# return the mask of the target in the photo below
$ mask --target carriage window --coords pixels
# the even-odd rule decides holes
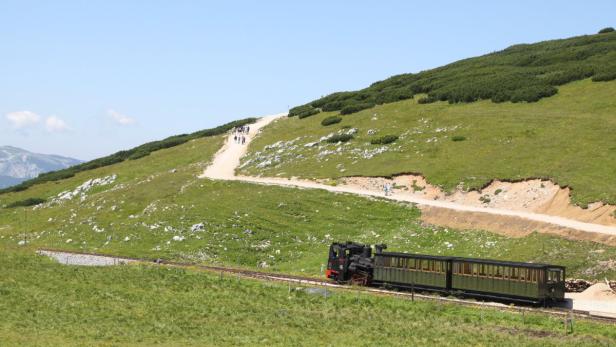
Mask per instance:
[[[526,269],[522,268],[520,269],[519,270],[519,278],[521,281],[525,281],[526,277]]]
[[[518,269],[516,268],[511,268],[511,273],[510,278],[514,280],[517,280],[518,278]]]
[[[549,269],[548,272],[548,282],[560,282],[561,280],[561,276],[562,270],[556,269]]]
[[[495,266],[495,268],[494,277],[498,278],[502,278],[503,276],[503,270],[502,272],[503,267],[501,266]]]

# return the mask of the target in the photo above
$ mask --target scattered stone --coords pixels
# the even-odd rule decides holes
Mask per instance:
[[[185,240],[185,237],[180,235],[176,235],[174,236],[173,236],[172,240],[175,241],[181,242],[181,241]]]
[[[204,230],[204,223],[200,223],[192,225],[191,230],[191,232],[196,232]]]

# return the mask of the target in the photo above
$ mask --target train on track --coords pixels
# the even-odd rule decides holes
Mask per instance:
[[[330,246],[326,277],[341,283],[349,283],[407,290],[430,291],[451,295],[481,299],[549,306],[564,300],[565,286],[565,267],[555,265],[443,256],[437,256],[391,252],[385,252],[386,245],[375,245],[374,249],[368,245],[348,241],[344,243],[334,243]]]

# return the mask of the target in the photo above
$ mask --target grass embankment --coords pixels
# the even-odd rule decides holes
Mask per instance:
[[[616,258],[616,248],[590,242],[572,241],[549,235],[534,234],[524,238],[510,238],[482,231],[460,231],[423,226],[420,220],[420,211],[410,205],[314,190],[305,190],[231,182],[210,181],[196,178],[222,143],[222,137],[195,140],[173,148],[158,151],[147,157],[81,173],[67,180],[37,185],[23,192],[0,195],[0,206],[29,198],[45,198],[49,202],[60,192],[74,189],[88,179],[117,175],[114,183],[92,188],[85,196],[44,207],[0,208],[0,244],[15,248],[51,247],[129,256],[159,258],[240,266],[254,269],[259,263],[269,270],[322,276],[321,267],[326,261],[328,245],[333,241],[352,240],[369,243],[387,243],[392,250],[431,254],[438,254],[555,263],[567,266],[569,276],[596,279],[616,277],[616,270],[608,260]],[[192,227],[203,222],[203,229],[191,231]]]
[[[127,266],[99,268],[64,266],[34,255],[3,249],[0,255],[0,344],[10,346],[178,346],[264,345],[279,346],[304,346],[327,345],[337,346],[414,345],[449,346],[498,344],[502,346],[563,346],[608,345],[616,339],[614,326],[576,320],[574,334],[564,335],[562,320],[528,313],[524,316],[490,309],[476,309],[447,304],[414,301],[337,291],[327,298],[300,290],[289,291],[286,285],[225,277],[221,280],[218,275],[156,266]]]
[[[561,185],[572,187],[572,200],[582,206],[597,200],[616,205],[616,116],[616,81],[599,83],[584,80],[561,86],[558,94],[535,103],[495,103],[488,101],[452,105],[445,102],[419,105],[415,99],[382,105],[352,115],[342,116],[343,120],[339,123],[325,127],[320,124],[322,120],[337,113],[328,111],[302,120],[295,117],[281,120],[265,129],[261,135],[251,143],[248,156],[243,160],[242,174],[309,178],[335,178],[345,176],[386,176],[402,173],[422,173],[429,182],[450,191],[461,183],[466,189],[482,187],[493,179],[518,180],[529,178],[548,178]],[[359,129],[353,139],[342,145],[328,144],[325,140],[310,148],[305,145],[331,133],[349,131],[349,127]],[[369,142],[384,135],[399,135],[399,139],[390,145],[374,145]],[[282,145],[268,149],[264,148],[279,141],[286,141]]]

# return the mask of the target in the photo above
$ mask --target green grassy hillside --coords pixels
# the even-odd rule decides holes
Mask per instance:
[[[386,242],[393,250],[432,254],[441,254],[556,263],[568,266],[568,274],[575,277],[599,278],[616,276],[616,269],[609,266],[609,259],[616,257],[616,248],[590,242],[578,242],[547,235],[533,234],[523,238],[509,238],[482,231],[459,231],[421,225],[419,210],[410,205],[314,190],[305,190],[231,182],[220,182],[196,178],[222,144],[223,137],[197,139],[175,147],[157,151],[146,157],[80,173],[66,180],[38,184],[25,191],[0,195],[0,206],[31,198],[45,198],[49,203],[35,207],[0,208],[0,244],[13,249],[44,247],[91,251],[111,254],[180,260],[255,268],[259,263],[270,271],[281,271],[322,276],[321,266],[325,263],[328,245],[335,240],[353,240],[374,243]],[[94,186],[84,194],[58,203],[52,202],[61,192],[74,190],[89,179],[107,178],[108,184]]]
[[[540,177],[550,179],[562,186],[571,186],[573,202],[583,205],[597,200],[616,205],[616,85],[616,81],[597,83],[587,79],[561,86],[557,95],[532,103],[494,103],[488,100],[470,103],[450,104],[446,102],[420,104],[414,99],[381,105],[350,115],[342,116],[342,122],[327,126],[321,124],[322,120],[338,112],[326,112],[303,119],[296,117],[281,120],[265,129],[260,137],[251,143],[248,156],[244,158],[240,174],[311,178],[333,178],[345,176],[386,176],[402,173],[419,173],[425,175],[429,182],[450,190],[462,183],[465,188],[480,188],[494,179],[515,180]],[[336,133],[354,133],[354,138],[342,144],[323,141],[325,136]],[[384,135],[396,135],[400,138],[392,144],[370,144]]]
[[[576,320],[574,335],[562,335],[562,320],[529,313],[525,316],[488,309],[472,309],[455,305],[406,300],[335,291],[327,298],[294,288],[290,293],[287,285],[251,281],[197,272],[151,266],[123,266],[112,268],[84,268],[60,265],[41,257],[2,249],[0,259],[0,345],[12,346],[214,346],[229,345],[312,346],[437,345],[441,346],[488,345],[498,340],[501,346],[560,346],[605,345],[616,339],[616,331],[612,326]]]
[[[357,91],[335,93],[290,110],[290,116],[307,117],[322,111],[338,111],[342,114],[351,114],[378,104],[384,104],[411,98],[420,93],[428,93],[419,99],[419,103],[429,103],[437,101],[447,101],[451,103],[491,100],[495,102],[534,102],[557,93],[556,86],[590,77],[595,81],[607,81],[616,79],[616,32],[602,30],[597,34],[547,41],[531,44],[521,44],[512,46],[504,50],[478,57],[461,60],[445,66],[415,74],[402,74],[374,83],[367,88]]]

